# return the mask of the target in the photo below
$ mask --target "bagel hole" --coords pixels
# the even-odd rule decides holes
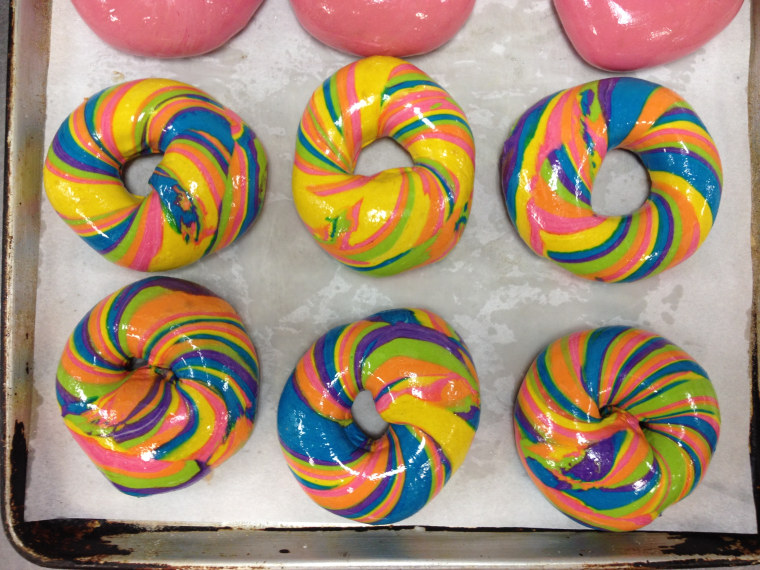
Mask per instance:
[[[354,420],[358,427],[369,437],[373,439],[378,439],[385,434],[390,425],[381,417],[376,408],[374,400],[371,392],[366,390],[359,392],[352,405],[351,410]]]
[[[612,151],[605,157],[593,183],[593,190],[591,194],[591,208],[597,214],[603,216],[625,216],[633,214],[645,203],[649,196],[650,190],[650,181],[646,170],[636,155],[628,151],[618,149]]]
[[[127,371],[133,371],[144,367],[148,365],[148,361],[142,358],[132,357],[127,360],[125,367]]]
[[[408,152],[394,140],[386,137],[375,141],[363,149],[359,155],[356,166],[354,169],[354,174],[365,176],[370,176],[387,169],[410,167],[414,166],[412,159]]]
[[[151,193],[152,189],[148,182],[156,167],[162,161],[163,154],[150,154],[148,155],[140,156],[128,162],[123,169],[122,176],[125,186],[129,192],[135,195],[145,197]]]
[[[152,366],[147,359],[136,357],[130,357],[127,361],[124,367],[128,372],[133,372],[141,369],[150,367],[152,371],[158,378],[166,380],[173,377],[171,369]]]

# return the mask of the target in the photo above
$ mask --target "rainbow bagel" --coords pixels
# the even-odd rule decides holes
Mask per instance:
[[[259,368],[256,351],[236,311],[226,302],[198,284],[166,277],[150,277],[118,290],[98,303],[76,326],[62,354],[57,374],[57,397],[65,424],[90,459],[119,490],[130,495],[141,496],[174,490],[198,481],[242,447],[251,434],[257,401]]]
[[[634,530],[654,521],[665,508],[687,496],[703,477],[716,446],[720,429],[720,414],[714,389],[704,370],[682,350],[663,338],[642,330],[618,326],[578,332],[553,341],[533,362],[519,389],[514,414],[514,429],[518,454],[531,479],[554,506],[576,521],[593,528],[621,531]]]
[[[278,429],[281,446],[289,467],[304,490],[317,504],[338,515],[370,524],[390,524],[414,514],[435,496],[463,461],[476,431],[479,419],[479,385],[474,366],[464,343],[443,319],[425,310],[397,309],[382,312],[357,322],[334,328],[314,343],[297,364],[282,393],[278,410]],[[380,415],[390,426],[378,440],[367,436],[353,421],[352,404],[362,390],[370,390]]]
[[[423,72],[411,64],[393,57],[373,56],[350,64],[331,76],[312,96],[305,110],[298,131],[292,182],[295,205],[302,220],[320,246],[340,262],[354,269],[376,275],[390,275],[442,259],[455,245],[463,232],[470,210],[474,176],[474,141],[464,113],[447,92]],[[353,174],[362,148],[383,137],[391,137],[409,153],[415,166],[385,170],[371,176]]]
[[[694,111],[680,96],[665,87],[635,78],[611,78],[592,82],[559,92],[538,102],[520,118],[505,143],[500,163],[502,186],[509,216],[520,236],[534,252],[551,260],[581,277],[609,282],[632,281],[654,275],[685,260],[702,244],[714,222],[721,196],[722,168],[715,143]],[[631,215],[606,217],[596,214],[591,208],[591,193],[595,177],[608,151],[618,148],[634,152],[647,169],[651,183],[649,198]]]
[[[184,266],[232,243],[242,235],[258,215],[265,193],[267,160],[263,147],[251,129],[234,113],[195,87],[165,79],[142,79],[110,87],[90,97],[65,120],[56,134],[48,152],[44,169],[44,185],[51,205],[73,230],[98,252],[117,264],[143,271],[160,271]],[[144,197],[130,193],[122,182],[125,164],[139,155],[164,153],[149,182],[152,192]]]

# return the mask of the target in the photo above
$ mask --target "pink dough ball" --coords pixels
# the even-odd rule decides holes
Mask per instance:
[[[291,5],[300,24],[317,39],[336,49],[361,56],[380,55],[389,55],[401,57],[427,53],[439,47],[453,37],[464,24],[472,11],[475,0],[291,0]]]
[[[206,53],[220,47],[245,27],[263,0],[72,0],[77,11],[90,28],[104,41],[115,48],[136,55],[169,58],[189,57]]]
[[[630,71],[673,61],[694,51],[710,40],[731,22],[741,6],[743,0],[681,0],[668,2],[660,0],[554,0],[555,8],[567,35],[577,52],[592,66],[611,71]]]

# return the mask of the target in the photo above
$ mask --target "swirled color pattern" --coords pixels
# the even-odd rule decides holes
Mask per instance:
[[[372,56],[347,65],[325,81],[314,93],[305,110],[298,131],[292,184],[295,204],[302,220],[320,246],[339,261],[354,269],[376,275],[390,275],[439,260],[455,246],[464,230],[471,206],[474,170],[474,141],[464,113],[447,92],[417,67],[400,59],[384,56]],[[388,169],[370,176],[354,174],[361,149],[382,137],[390,137],[408,152],[415,164],[411,167]]]
[[[184,266],[232,243],[242,235],[258,215],[265,193],[267,162],[263,147],[251,129],[234,113],[195,87],[165,79],[144,79],[113,86],[90,97],[65,120],[55,135],[45,160],[44,183],[50,203],[67,224],[94,249],[116,264],[144,271],[159,271]],[[124,165],[140,155],[164,153],[149,182],[151,192],[145,197],[130,193],[123,184]]]
[[[530,477],[551,503],[574,520],[593,528],[622,531],[639,529],[656,519],[665,508],[687,496],[703,477],[716,446],[720,429],[720,414],[714,389],[704,370],[685,352],[662,337],[639,329],[624,327],[607,327],[571,334],[554,341],[533,362],[519,390],[514,415],[514,428],[518,453]]]
[[[314,343],[297,364],[282,393],[278,410],[278,429],[281,446],[289,467],[304,490],[316,503],[338,515],[370,524],[390,524],[414,514],[436,495],[465,458],[479,422],[479,385],[475,369],[466,346],[445,321],[433,313],[418,309],[397,309],[382,312],[357,322],[334,328]],[[371,393],[380,416],[389,424],[385,433],[376,440],[365,434],[353,420],[352,406],[358,394],[365,390]]]
[[[500,164],[503,190],[509,215],[520,236],[534,252],[551,260],[581,277],[609,282],[632,281],[656,274],[690,257],[705,239],[717,216],[722,184],[722,168],[715,143],[694,111],[680,96],[665,87],[635,78],[609,78],[581,85],[545,98],[522,115],[505,143]],[[617,148],[627,150],[638,156],[648,172],[651,184],[649,197],[638,210],[630,215],[605,217],[595,213],[591,206],[591,193],[595,177],[608,151]]]
[[[258,392],[259,369],[256,351],[237,313],[228,303],[201,286],[183,280],[154,276],[129,285],[102,300],[78,323],[63,351],[57,374],[57,397],[65,424],[92,461],[119,490],[139,497],[169,491],[197,482],[242,447],[252,432]]]

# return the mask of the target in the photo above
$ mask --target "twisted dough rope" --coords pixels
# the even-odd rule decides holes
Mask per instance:
[[[333,329],[315,342],[298,362],[282,393],[278,409],[278,430],[282,449],[290,469],[304,490],[316,503],[338,515],[370,524],[389,524],[411,516],[436,496],[464,459],[479,423],[480,407],[478,379],[468,351],[462,340],[444,320],[431,312],[418,309],[396,309],[382,312],[359,321]],[[351,405],[362,390],[370,390],[380,415],[389,425],[387,432],[377,439],[370,438],[354,422]]]
[[[373,56],[350,64],[334,74],[313,94],[305,110],[299,127],[292,181],[294,201],[301,219],[319,245],[340,262],[356,270],[376,275],[389,275],[434,262],[446,256],[460,238],[469,216],[474,178],[474,141],[464,113],[448,93],[421,70],[409,63],[393,57]],[[383,137],[391,137],[410,154],[415,166],[385,170],[371,176],[353,174],[362,148]]]
[[[514,414],[514,430],[518,453],[530,477],[551,503],[574,520],[594,528],[613,530],[632,530],[649,524],[667,507],[688,495],[702,478],[717,444],[720,428],[720,417],[716,395],[704,370],[682,350],[663,338],[642,330],[625,327],[607,327],[570,334],[554,341],[532,363],[519,389]]]
[[[608,282],[631,281],[654,275],[687,259],[702,244],[714,222],[721,196],[722,168],[715,143],[694,111],[680,96],[665,87],[635,78],[610,78],[592,82],[559,92],[539,102],[521,116],[505,143],[500,164],[503,191],[509,216],[520,236],[535,253],[551,260],[581,277]],[[608,151],[617,148],[631,151],[642,161],[650,177],[651,191],[645,203],[631,215],[606,217],[596,214],[590,205],[594,180]]]
[[[56,389],[64,423],[91,460],[118,489],[130,495],[142,496],[174,490],[198,481],[242,447],[252,432],[258,394],[259,367],[256,351],[237,313],[227,302],[195,283],[167,277],[150,277],[120,289],[99,302],[77,325],[65,347],[58,367]]]
[[[266,154],[255,134],[237,115],[200,90],[184,83],[163,79],[144,79],[113,86],[90,97],[65,120],[55,135],[45,161],[44,184],[51,205],[70,227],[98,252],[117,264],[143,271],[161,271],[187,265],[234,242],[247,230],[259,213],[265,193],[267,170]],[[152,192],[144,197],[130,193],[123,184],[123,169],[129,161],[142,155],[164,153],[149,182]]]

